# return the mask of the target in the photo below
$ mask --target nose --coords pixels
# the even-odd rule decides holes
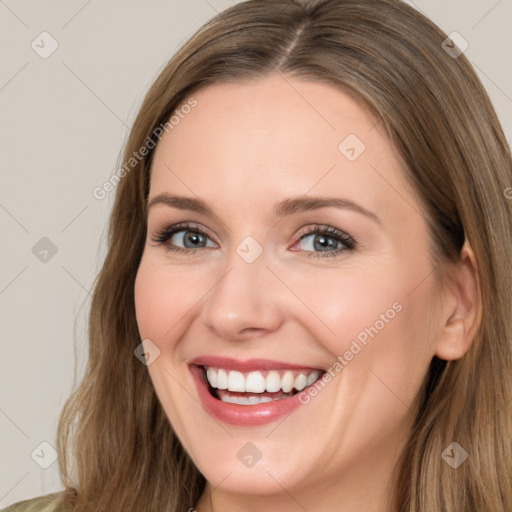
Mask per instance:
[[[204,299],[200,315],[203,322],[216,336],[233,341],[254,338],[276,330],[280,327],[284,319],[283,286],[267,267],[265,258],[261,256],[255,261],[248,264],[235,253],[222,269],[222,273],[211,290]]]

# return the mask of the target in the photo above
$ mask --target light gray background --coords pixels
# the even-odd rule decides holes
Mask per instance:
[[[105,254],[105,229],[114,193],[99,201],[91,193],[117,169],[119,154],[144,93],[167,60],[195,30],[217,12],[237,2],[233,0],[130,0],[82,0],[54,1],[0,0],[0,128],[1,168],[0,211],[2,262],[0,273],[0,302],[2,337],[0,365],[0,509],[22,499],[61,490],[56,461],[45,470],[38,465],[51,463],[52,450],[41,442],[54,445],[59,412],[73,385],[75,362],[79,378],[84,366],[87,340],[86,327],[91,285]],[[458,31],[469,44],[466,54],[474,64],[495,105],[510,142],[512,137],[512,30],[512,0],[416,0],[412,3],[448,33]],[[58,42],[58,48],[47,60],[40,57],[30,45],[45,30]],[[57,253],[42,263],[31,249],[45,236],[57,247]]]

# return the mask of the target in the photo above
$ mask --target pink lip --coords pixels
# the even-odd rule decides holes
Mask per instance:
[[[239,360],[218,356],[201,356],[190,361],[189,364],[232,370],[236,370],[241,372],[245,372],[261,370],[269,370],[290,369],[294,370],[309,369],[324,371],[322,368],[312,367],[305,365],[294,364],[266,359],[255,359]]]
[[[256,359],[241,361],[219,357],[208,357],[196,358],[189,366],[192,375],[196,385],[201,402],[208,413],[217,420],[228,424],[240,426],[259,426],[276,421],[290,414],[303,404],[299,401],[299,393],[284,399],[252,405],[241,405],[224,402],[212,396],[209,390],[209,385],[206,380],[202,366],[209,366],[242,371],[247,371],[263,369],[304,369],[304,366],[295,365],[262,359]]]

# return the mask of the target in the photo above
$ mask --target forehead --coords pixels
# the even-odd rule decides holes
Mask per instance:
[[[376,209],[386,210],[397,195],[408,196],[413,201],[413,193],[405,179],[400,159],[377,119],[350,96],[329,84],[300,80],[287,76],[276,75],[262,79],[243,83],[222,83],[209,86],[192,95],[198,105],[179,116],[180,120],[162,139],[156,149],[152,172],[150,196],[166,191],[186,195],[197,194],[211,203],[228,200],[240,207],[262,208],[264,204],[279,198],[309,193],[358,197]]]

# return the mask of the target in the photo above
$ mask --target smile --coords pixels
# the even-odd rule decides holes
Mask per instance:
[[[188,365],[195,381],[202,404],[205,410],[216,419],[229,424],[244,426],[254,426],[269,423],[289,414],[302,405],[297,394],[317,382],[325,372],[322,368],[314,368],[268,360],[256,359],[240,361],[216,356],[196,358]]]
[[[251,405],[289,398],[318,380],[322,372],[315,370],[278,370],[256,371],[243,373],[235,370],[229,370],[221,368],[203,367],[214,397],[226,402],[243,405]]]

